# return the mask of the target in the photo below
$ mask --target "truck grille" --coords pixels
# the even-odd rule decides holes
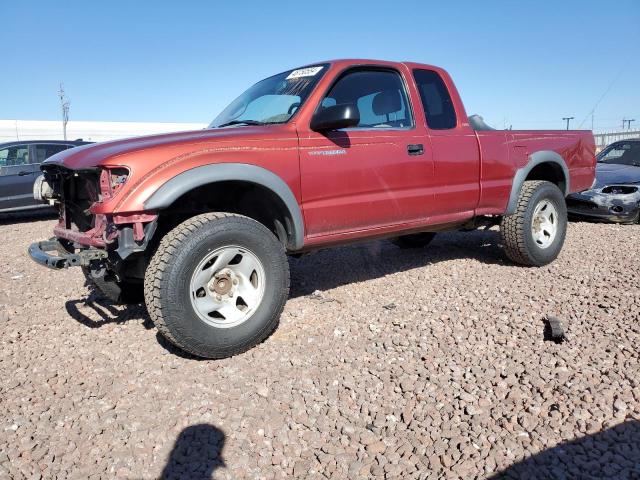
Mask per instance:
[[[95,216],[88,211],[92,204],[100,200],[100,186],[99,182],[100,174],[99,170],[88,170],[76,171],[57,166],[45,166],[43,169],[46,180],[53,189],[55,199],[59,202],[60,214],[65,223],[65,228],[77,230],[83,232],[90,230],[95,226]]]

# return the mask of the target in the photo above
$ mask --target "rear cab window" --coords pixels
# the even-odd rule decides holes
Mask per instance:
[[[452,129],[457,126],[457,119],[453,103],[447,87],[440,75],[433,70],[417,69],[413,71],[415,83],[418,89],[425,114],[428,127],[433,130],[443,130]]]

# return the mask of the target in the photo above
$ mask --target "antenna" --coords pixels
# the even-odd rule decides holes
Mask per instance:
[[[59,86],[58,97],[59,95],[62,118],[63,136],[63,140],[67,140],[67,133],[66,129],[69,117],[69,112],[70,102],[64,90],[64,86],[62,81]]]

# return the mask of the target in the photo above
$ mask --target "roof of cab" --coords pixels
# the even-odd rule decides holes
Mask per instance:
[[[435,70],[441,70],[443,68],[432,65],[415,62],[401,61],[392,61],[375,59],[355,58],[348,58],[344,59],[335,59],[322,61],[311,63],[304,67],[322,64],[330,64],[333,66],[365,65],[376,65],[393,66],[404,65],[409,68],[423,68]]]

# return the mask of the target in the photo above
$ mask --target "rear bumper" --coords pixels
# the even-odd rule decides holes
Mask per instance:
[[[89,266],[91,261],[103,259],[107,257],[107,252],[96,248],[83,249],[76,253],[67,252],[60,242],[56,238],[45,241],[35,242],[29,246],[28,251],[29,256],[37,263],[49,268],[58,270],[75,266]]]

